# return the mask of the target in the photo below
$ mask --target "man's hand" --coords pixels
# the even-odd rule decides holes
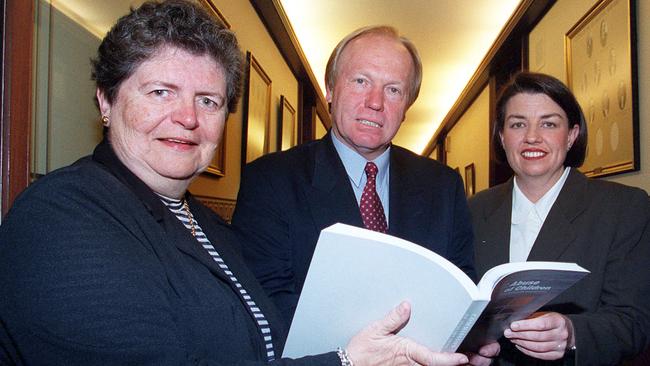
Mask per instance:
[[[492,358],[497,357],[500,351],[500,346],[498,342],[494,342],[483,346],[480,348],[477,354],[472,353],[467,355],[469,359],[469,365],[476,366],[489,366],[492,362]]]
[[[572,322],[568,317],[558,313],[550,312],[552,313],[535,313],[531,318],[514,322],[511,324],[510,328],[505,330],[504,335],[507,338],[523,353],[529,356],[543,360],[556,360],[564,357],[565,352],[575,344],[575,340]]]

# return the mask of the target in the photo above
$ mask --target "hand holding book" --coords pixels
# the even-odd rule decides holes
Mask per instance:
[[[383,319],[372,323],[353,337],[347,347],[350,359],[354,365],[410,365],[414,364],[423,365],[456,365],[467,364],[469,360],[465,355],[458,353],[442,353],[434,352],[422,345],[395,334],[408,323],[411,313],[411,308],[409,302],[402,302],[388,313]]]
[[[561,314],[554,312],[539,312],[526,319],[513,322],[504,334],[522,353],[535,358],[543,360],[556,360],[564,357],[566,351],[575,349],[575,340],[572,322],[569,318]]]

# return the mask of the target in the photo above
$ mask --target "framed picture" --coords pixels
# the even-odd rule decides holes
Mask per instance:
[[[231,25],[230,24],[219,10],[213,3],[212,0],[200,0],[200,3],[214,15],[226,28],[231,29]]]
[[[636,43],[634,29],[635,22],[631,0],[601,0],[565,35],[567,84],[575,95],[584,112],[588,131],[588,146],[586,159],[581,169],[587,176],[603,176],[638,170],[639,164],[638,102],[636,62]]]
[[[465,188],[466,196],[469,197],[475,194],[475,170],[473,162],[465,167]]]
[[[271,89],[271,80],[253,55],[247,51],[247,80],[245,94],[243,113],[243,131],[242,154],[242,164],[247,163],[265,154],[269,151],[269,136]]]
[[[277,145],[279,150],[286,150],[296,145],[298,135],[296,119],[296,112],[287,99],[281,94],[280,100],[280,104],[278,130],[277,137],[278,135],[278,140]]]
[[[220,177],[225,176],[225,167],[226,135],[226,127],[224,127],[222,138],[213,158],[210,164],[207,168],[204,173]],[[211,0],[200,0],[200,3],[217,19],[227,28],[231,28],[230,24],[216,6],[212,2]]]
[[[225,176],[225,150],[227,133],[227,128],[228,122],[226,121],[223,132],[221,140],[214,156],[211,162],[205,171],[205,173],[221,177]]]

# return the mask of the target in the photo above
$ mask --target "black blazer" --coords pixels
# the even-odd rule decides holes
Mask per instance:
[[[574,325],[577,349],[576,362],[582,365],[612,365],[641,351],[650,336],[649,310],[650,305],[650,200],[643,190],[605,181],[588,179],[582,173],[572,169],[557,199],[547,217],[528,257],[529,261],[554,261],[575,262],[592,273],[554,300],[544,310],[555,311],[569,316]],[[470,199],[469,203],[475,232],[475,258],[477,271],[480,277],[492,267],[509,261],[509,250],[513,179],[506,183],[479,193]],[[513,362],[527,365],[535,362],[512,348],[510,353],[506,348],[501,357],[502,364]]]
[[[0,364],[59,365],[124,365],[267,364],[264,346],[256,326],[233,286],[209,255],[149,188],[120,163],[107,143],[97,146],[93,158],[87,157],[70,166],[47,175],[28,188],[17,200],[0,228]],[[219,217],[188,195],[189,204],[195,217],[220,255],[269,320],[279,359],[284,335],[276,311],[240,258],[235,245],[237,239]],[[336,352],[318,357],[305,359],[300,364],[340,365]]]
[[[267,155],[247,165],[243,173],[233,223],[246,244],[243,251],[249,266],[289,322],[293,316],[320,230],[338,222],[363,227],[358,205],[347,174],[329,134],[323,139],[304,144],[284,152]],[[472,237],[467,206],[460,177],[451,169],[433,160],[418,156],[407,150],[393,145],[390,152],[389,233],[426,247],[449,259],[473,278]]]

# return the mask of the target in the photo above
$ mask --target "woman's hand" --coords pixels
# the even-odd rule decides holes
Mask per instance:
[[[486,366],[492,364],[492,358],[497,357],[500,351],[500,346],[498,342],[494,342],[483,346],[480,349],[476,354],[472,353],[467,355],[469,359],[469,365],[474,366]]]
[[[575,340],[572,322],[568,317],[558,313],[552,312],[548,313],[535,313],[531,318],[514,322],[511,324],[510,328],[505,330],[504,335],[507,338],[523,353],[532,357],[544,360],[556,360],[564,357],[565,351],[575,345]]]
[[[347,347],[349,357],[355,366],[388,365],[457,365],[466,364],[469,360],[465,355],[457,353],[437,353],[409,339],[398,336],[395,334],[405,326],[410,317],[410,304],[402,302],[399,306],[393,309],[384,319],[374,322],[353,337]]]

